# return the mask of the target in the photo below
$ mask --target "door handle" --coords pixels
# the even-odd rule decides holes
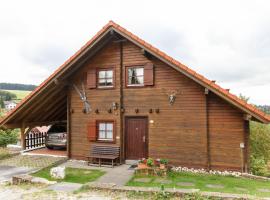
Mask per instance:
[[[144,135],[143,137],[143,141],[145,144],[146,140],[146,137]]]

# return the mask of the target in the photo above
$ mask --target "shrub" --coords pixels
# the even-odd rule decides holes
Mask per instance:
[[[168,165],[166,164],[168,164],[168,160],[166,159],[160,159],[160,164]]]
[[[262,176],[266,176],[270,174],[268,174],[267,165],[263,157],[259,158],[254,158],[256,157],[251,156],[251,160],[250,158],[251,164],[251,172],[255,175]]]
[[[18,134],[17,130],[13,130],[9,129],[3,130],[0,129],[0,147],[5,147],[9,144],[13,144],[17,142]]]
[[[250,148],[251,152],[250,163],[250,167],[253,174],[257,175],[266,176],[268,172],[267,171],[267,164],[270,160],[270,126],[255,122],[251,122],[250,125]]]
[[[259,123],[255,122],[251,122],[250,127],[250,133],[251,155],[256,158],[264,158],[265,162],[267,163],[270,159],[270,126],[268,125],[269,126]]]

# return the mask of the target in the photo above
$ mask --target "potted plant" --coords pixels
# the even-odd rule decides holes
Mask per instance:
[[[166,159],[161,159],[160,162],[160,169],[165,169],[168,163],[168,160]]]
[[[138,161],[138,169],[143,169],[147,168],[146,159],[142,158],[144,159]]]
[[[154,165],[154,160],[152,158],[148,158],[146,163],[147,163],[148,168],[149,167],[153,167]]]

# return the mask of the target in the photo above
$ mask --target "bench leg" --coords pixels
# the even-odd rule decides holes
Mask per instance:
[[[114,160],[112,158],[112,169],[114,166]]]
[[[101,159],[99,157],[99,167],[101,167]]]

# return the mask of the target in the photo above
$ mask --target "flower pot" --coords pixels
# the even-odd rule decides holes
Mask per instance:
[[[138,165],[138,169],[144,169],[148,168],[146,164],[144,163],[139,163]]]
[[[166,167],[166,165],[164,164],[160,164],[160,169],[164,170]]]

